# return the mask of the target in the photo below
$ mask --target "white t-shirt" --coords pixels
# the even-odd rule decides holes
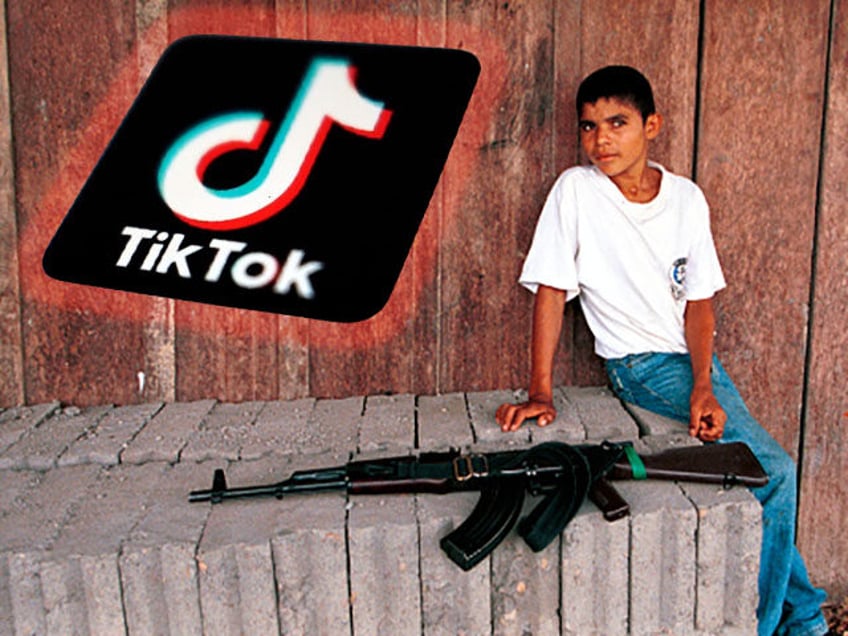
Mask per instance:
[[[689,179],[670,173],[658,164],[650,163],[663,173],[658,195],[648,203],[629,202],[609,178],[593,166],[570,168],[560,175],[549,194],[540,216],[531,247],[518,282],[535,293],[540,284],[566,291],[569,300],[579,295],[587,322],[595,337],[595,353],[604,358],[616,358],[635,353],[652,352],[687,352],[682,323],[686,301],[710,298],[725,285],[710,229],[709,208],[701,190]]]

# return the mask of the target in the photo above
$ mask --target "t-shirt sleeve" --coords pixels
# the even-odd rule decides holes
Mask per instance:
[[[726,284],[721,268],[710,227],[710,217],[709,208],[703,193],[696,188],[694,211],[696,215],[696,230],[687,264],[686,283],[686,299],[691,300],[701,300],[710,298],[718,291],[724,288]]]
[[[579,292],[576,264],[577,246],[577,213],[574,191],[569,186],[569,182],[563,174],[557,181],[549,193],[538,220],[533,239],[518,282],[535,294],[540,284],[566,291],[568,300],[574,298]]]

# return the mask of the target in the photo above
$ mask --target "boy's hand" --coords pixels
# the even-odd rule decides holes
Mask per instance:
[[[518,430],[526,419],[536,418],[538,426],[546,426],[555,420],[557,413],[551,401],[542,399],[532,399],[519,404],[503,404],[497,409],[495,417],[503,432],[509,432]]]
[[[721,438],[727,418],[726,414],[720,405],[712,390],[695,388],[692,393],[690,399],[690,417],[689,434],[700,439],[705,442],[713,442]]]

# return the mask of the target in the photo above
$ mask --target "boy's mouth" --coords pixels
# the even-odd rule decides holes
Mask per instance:
[[[608,162],[614,160],[617,156],[614,154],[606,153],[604,154],[596,154],[595,159],[597,162],[602,163]]]

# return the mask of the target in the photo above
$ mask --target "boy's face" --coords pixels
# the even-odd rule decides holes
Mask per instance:
[[[658,135],[661,124],[661,117],[657,114],[651,115],[644,121],[639,110],[627,102],[614,98],[601,98],[596,102],[583,105],[579,126],[581,144],[591,163],[616,182],[630,178],[640,178],[647,164],[649,142]]]

